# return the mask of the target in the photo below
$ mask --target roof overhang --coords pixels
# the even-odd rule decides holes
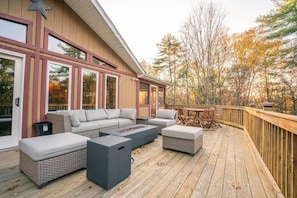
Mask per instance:
[[[97,0],[64,0],[65,3],[71,7],[73,11],[77,13],[89,26],[94,31],[124,62],[137,74],[146,74],[145,70],[144,70],[119,33],[103,9]]]
[[[147,74],[141,74],[137,75],[137,79],[138,78],[142,80],[145,80],[151,82],[161,85],[168,86],[166,85],[170,85],[170,83],[165,81],[163,81],[157,78]]]

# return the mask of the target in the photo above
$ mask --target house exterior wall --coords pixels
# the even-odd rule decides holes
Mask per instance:
[[[105,79],[106,75],[118,76],[118,108],[137,108],[137,82],[131,79],[137,76],[126,63],[74,12],[62,0],[49,0],[45,1],[45,5],[49,5],[53,9],[46,11],[48,19],[45,19],[39,11],[28,11],[28,7],[32,4],[30,0],[1,0],[0,13],[1,18],[28,25],[27,38],[27,42],[23,43],[17,42],[6,38],[0,37],[0,48],[7,50],[25,54],[26,59],[24,73],[25,71],[23,86],[24,92],[22,104],[23,108],[22,131],[22,137],[30,137],[34,136],[32,123],[38,122],[46,120],[46,109],[47,69],[48,61],[69,65],[71,68],[71,109],[81,109],[81,79],[82,69],[86,69],[98,72],[99,76],[98,89],[98,108],[104,108],[105,92]],[[87,57],[86,60],[79,60],[68,56],[55,53],[47,50],[48,44],[48,35],[50,34],[86,52]],[[96,65],[92,61],[92,56],[95,56],[115,67],[116,68],[107,68]]]

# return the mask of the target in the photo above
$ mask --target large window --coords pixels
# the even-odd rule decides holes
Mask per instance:
[[[26,25],[14,22],[0,18],[0,36],[7,38],[24,43],[26,43],[27,31],[27,27]]]
[[[144,83],[140,83],[139,99],[139,104],[149,104],[149,97],[148,99],[149,93],[149,85]]]
[[[97,109],[97,90],[98,74],[97,72],[87,71],[89,70],[83,70],[82,75],[82,109]]]
[[[48,50],[54,52],[72,57],[77,59],[86,60],[86,53],[83,51],[61,40],[51,35],[49,35],[48,38]]]
[[[117,96],[118,78],[114,76],[107,75],[106,78],[106,96],[105,101],[106,103],[105,108],[108,109],[113,109],[117,108]]]
[[[48,67],[48,111],[61,110],[68,110],[70,106],[70,102],[69,98],[70,94],[70,68],[67,66],[62,65],[51,62],[49,62]]]
[[[165,88],[159,87],[158,94],[158,101],[160,105],[164,105],[165,103]]]

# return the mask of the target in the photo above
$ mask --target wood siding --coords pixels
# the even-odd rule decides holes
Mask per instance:
[[[147,106],[143,106],[139,107],[139,111],[138,116],[148,117],[150,114],[150,106],[149,105]]]
[[[71,76],[72,82],[71,109],[79,109],[81,100],[81,77],[82,69],[87,69],[95,71],[99,73],[99,81],[98,108],[104,108],[104,96],[105,74],[115,75],[119,77],[118,108],[136,108],[136,82],[131,80],[132,77],[136,77],[136,73],[86,24],[67,4],[60,0],[46,0],[44,5],[53,8],[46,11],[47,15],[47,20],[42,16],[40,12],[27,10],[31,4],[31,0],[1,0],[0,13],[0,17],[10,20],[23,23],[28,25],[28,32],[27,43],[25,44],[0,37],[0,48],[21,53],[26,55],[25,76],[24,82],[23,115],[22,131],[23,137],[30,137],[34,135],[32,123],[46,120],[46,95],[47,65],[48,61],[69,65],[72,70]],[[86,52],[87,54],[87,61],[80,60],[48,51],[47,46],[48,34],[52,34],[62,40]],[[116,67],[116,69],[101,67],[93,64],[91,58],[93,55]]]

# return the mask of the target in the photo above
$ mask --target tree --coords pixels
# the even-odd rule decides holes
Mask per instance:
[[[231,77],[233,81],[231,88],[232,88],[235,96],[235,105],[247,105],[251,102],[250,98],[252,90],[256,89],[255,86],[260,86],[264,89],[258,91],[265,91],[267,95],[265,101],[269,101],[270,96],[269,95],[269,69],[273,69],[275,59],[273,58],[275,54],[277,54],[280,44],[277,42],[271,41],[261,36],[261,30],[255,28],[247,31],[243,33],[238,34],[234,34],[232,39],[233,47],[232,73]],[[256,95],[255,91],[254,92],[254,95]]]
[[[225,64],[222,54],[224,54],[226,49],[225,44],[221,39],[227,35],[227,30],[224,24],[225,15],[219,5],[212,2],[201,2],[197,7],[193,9],[193,12],[182,27],[181,32],[181,39],[191,59],[191,62],[195,65],[196,83],[196,89],[197,103],[209,104],[216,102],[216,92],[218,85],[217,81],[218,75]]]
[[[263,16],[258,18],[257,20],[261,26],[265,29],[266,35],[268,39],[278,39],[282,40],[283,44],[282,53],[278,54],[282,56],[282,61],[285,61],[285,66],[290,67],[296,67],[297,55],[297,34],[296,36],[297,28],[297,0],[279,0],[275,2],[279,7],[274,11],[269,14]]]
[[[163,72],[165,76],[169,76],[170,84],[169,92],[170,94],[168,99],[169,99],[171,104],[175,104],[176,93],[177,73],[176,74],[177,68],[177,61],[179,56],[180,50],[180,43],[177,38],[170,34],[166,34],[162,39],[161,43],[158,43],[157,46],[159,51],[158,54],[159,57],[154,61],[154,68],[159,71]]]

